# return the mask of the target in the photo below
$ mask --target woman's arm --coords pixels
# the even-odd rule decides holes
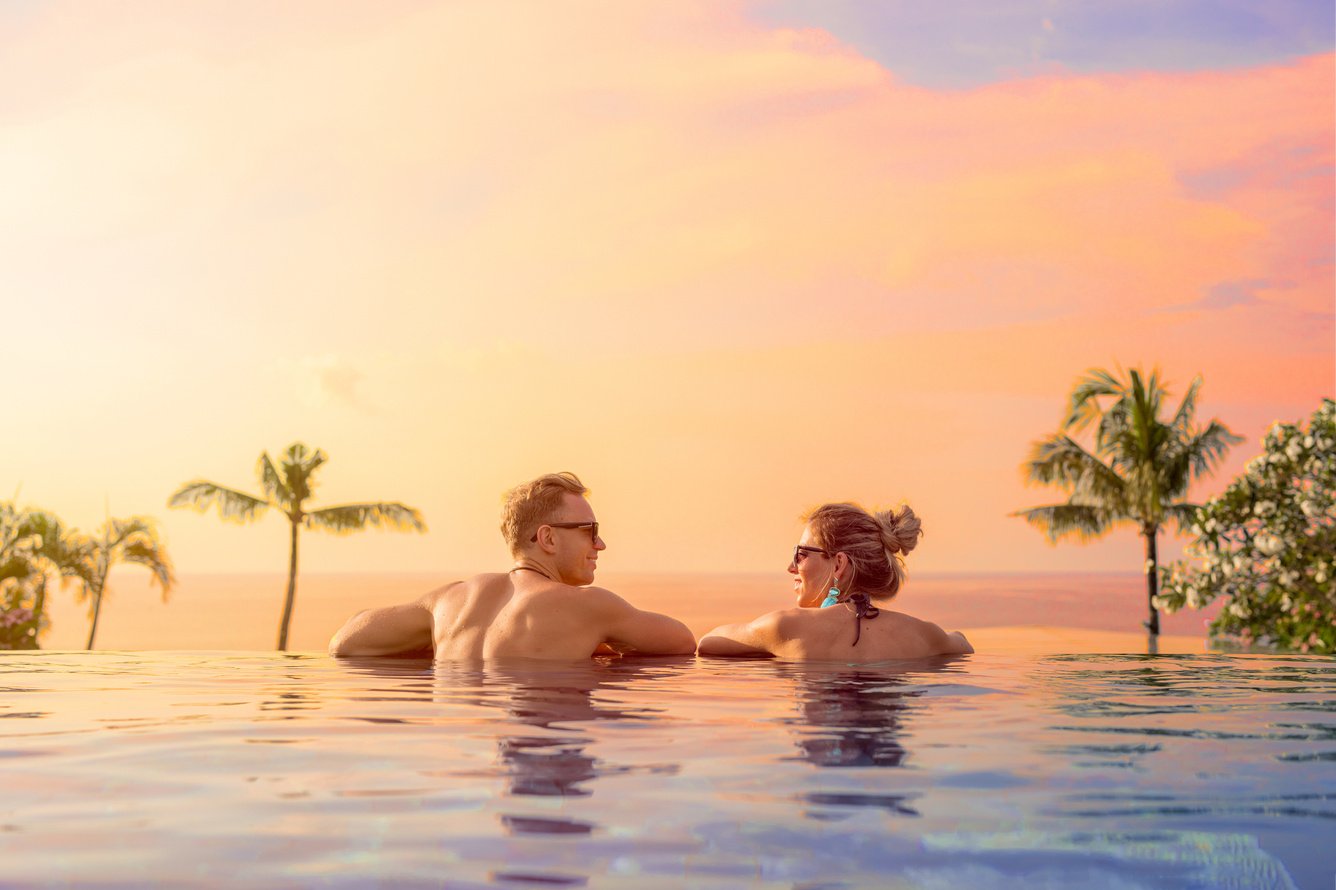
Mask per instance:
[[[747,623],[721,625],[704,635],[699,641],[697,649],[699,655],[725,657],[762,657],[775,655],[781,642],[780,627],[783,612],[771,612]]]

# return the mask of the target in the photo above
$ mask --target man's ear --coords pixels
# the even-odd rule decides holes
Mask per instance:
[[[539,528],[536,534],[538,545],[543,552],[550,554],[555,552],[555,539],[554,532],[551,526],[544,525]]]

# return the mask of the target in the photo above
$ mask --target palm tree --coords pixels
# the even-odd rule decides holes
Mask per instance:
[[[373,526],[396,530],[425,532],[426,528],[418,511],[399,503],[367,503],[336,506],[307,512],[304,504],[312,495],[314,471],[328,459],[320,449],[311,451],[303,443],[294,443],[284,452],[281,464],[277,468],[267,452],[261,453],[256,470],[265,496],[256,496],[203,480],[196,480],[183,485],[168,501],[170,507],[189,507],[203,512],[216,503],[222,520],[244,523],[258,519],[270,506],[283,512],[290,523],[290,559],[287,591],[278,640],[278,651],[286,650],[289,627],[294,602],[298,560],[298,534],[300,526],[344,535]]]
[[[1059,486],[1070,494],[1066,503],[1032,508],[1015,513],[1046,532],[1052,542],[1072,533],[1085,540],[1100,536],[1116,523],[1133,522],[1145,540],[1145,567],[1149,613],[1146,625],[1152,638],[1159,634],[1159,615],[1154,603],[1157,592],[1157,536],[1162,525],[1172,518],[1180,532],[1192,523],[1198,506],[1184,501],[1190,482],[1203,475],[1240,439],[1214,418],[1204,429],[1194,425],[1193,417],[1202,380],[1195,377],[1172,419],[1159,418],[1167,394],[1154,370],[1148,380],[1137,370],[1128,371],[1125,381],[1102,369],[1092,369],[1077,381],[1065,420],[1056,434],[1035,443],[1023,469],[1029,482]],[[1096,424],[1093,454],[1070,436]]]
[[[82,552],[82,567],[78,575],[83,584],[83,597],[90,599],[90,629],[86,649],[92,650],[102,606],[107,589],[107,580],[111,567],[120,563],[142,565],[151,572],[152,579],[160,588],[165,602],[174,583],[170,559],[152,520],[138,515],[124,519],[109,518],[99,529],[97,535],[84,537],[79,546]]]
[[[39,634],[45,623],[44,608],[49,578],[53,575],[60,578],[62,587],[72,579],[83,580],[86,550],[84,537],[74,530],[67,529],[55,515],[41,510],[18,509],[11,503],[0,503],[0,606],[10,614],[10,620],[4,622],[8,642],[0,641],[0,649],[12,644],[17,648],[37,648]]]

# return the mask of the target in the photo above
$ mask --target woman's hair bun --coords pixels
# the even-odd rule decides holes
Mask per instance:
[[[882,534],[887,549],[894,554],[907,554],[914,549],[923,533],[920,520],[909,505],[903,505],[898,512],[887,510],[878,512],[875,517],[882,529]]]

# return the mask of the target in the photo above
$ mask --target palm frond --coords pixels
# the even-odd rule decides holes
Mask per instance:
[[[1118,517],[1111,515],[1107,510],[1091,505],[1069,503],[1038,507],[1020,511],[1012,514],[1023,518],[1028,522],[1044,531],[1053,543],[1065,536],[1076,535],[1082,540],[1090,540],[1104,533]]]
[[[397,503],[369,503],[336,506],[308,513],[307,520],[309,527],[338,534],[347,534],[369,527],[385,527],[393,530],[426,532],[426,526],[417,510]]]
[[[1172,421],[1171,425],[1180,436],[1187,437],[1191,432],[1190,428],[1196,409],[1203,378],[1199,374],[1192,381],[1183,397]]]
[[[267,452],[262,452],[257,464],[257,473],[262,489],[270,501],[289,506],[295,506],[292,502],[292,494],[285,484],[281,475]]]
[[[287,503],[296,508],[312,495],[315,485],[312,475],[328,458],[319,448],[312,450],[302,443],[298,442],[292,444],[286,449],[281,466],[284,484],[292,499]]]
[[[1125,484],[1111,468],[1069,436],[1058,434],[1033,444],[1030,459],[1022,467],[1027,480],[1035,483],[1059,485],[1071,492],[1082,491],[1084,500],[1101,496],[1118,497]]]
[[[1108,371],[1101,369],[1089,369],[1084,377],[1079,379],[1071,395],[1067,417],[1061,425],[1062,429],[1078,432],[1100,417],[1101,413],[1098,399],[1105,396],[1117,395],[1121,392],[1122,384]]]
[[[1191,529],[1195,523],[1200,510],[1200,505],[1184,502],[1166,505],[1164,512],[1165,519],[1172,519],[1175,523],[1178,533],[1183,534],[1190,533]]]
[[[271,503],[263,499],[205,480],[195,480],[183,486],[168,499],[168,506],[175,508],[190,508],[203,513],[216,503],[221,519],[241,523],[250,522],[263,515]]]
[[[172,564],[161,542],[155,537],[140,534],[125,541],[121,554],[121,562],[140,565],[148,569],[161,590],[163,601],[166,601],[175,581]]]

